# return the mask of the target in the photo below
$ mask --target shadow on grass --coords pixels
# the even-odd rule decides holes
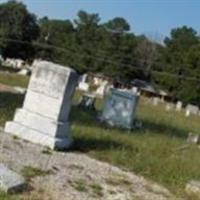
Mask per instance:
[[[18,108],[21,107],[23,103],[24,95],[11,93],[5,92],[0,92],[0,126],[4,126],[5,122],[12,119],[15,111],[17,107]]]
[[[87,137],[89,138],[82,136],[74,136],[74,142],[72,148],[69,150],[73,151],[77,151],[86,153],[93,150],[98,151],[102,151],[104,150],[109,151],[109,150],[113,151],[114,149],[117,150],[131,150],[137,152],[138,150],[138,149],[130,145],[126,144],[125,143],[116,141],[112,139],[103,138],[99,138]]]
[[[141,119],[142,125],[143,123],[143,128],[138,131],[142,133],[146,131],[148,131],[153,132],[151,133],[166,135],[172,137],[186,138],[188,134],[188,131],[183,129],[177,128],[169,124],[167,124],[160,122],[154,122],[149,119]]]
[[[183,129],[178,128],[173,126],[172,125],[161,122],[155,122],[150,120],[152,119],[139,119],[142,123],[142,128],[138,129],[134,129],[130,131],[123,129],[118,128],[110,127],[105,124],[98,122],[97,117],[97,116],[101,114],[98,112],[85,110],[74,106],[72,109],[72,116],[71,114],[72,121],[78,124],[86,126],[102,128],[108,130],[117,130],[123,134],[128,134],[132,133],[133,134],[137,132],[137,133],[142,134],[149,133],[165,135],[172,137],[186,138],[188,134],[188,131]]]

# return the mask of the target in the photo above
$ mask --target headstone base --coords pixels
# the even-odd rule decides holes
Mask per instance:
[[[22,139],[38,144],[48,147],[52,149],[60,149],[60,150],[69,148],[70,147],[72,143],[72,139],[67,137],[62,137],[56,138],[58,137],[52,137],[44,133],[38,131],[29,127],[27,127],[23,125],[16,122],[8,122],[6,123],[5,132],[11,133],[16,136]]]

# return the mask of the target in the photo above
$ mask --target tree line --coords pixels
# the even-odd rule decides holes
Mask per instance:
[[[77,17],[73,20],[66,20],[50,19],[47,17],[39,18],[34,14],[29,12],[27,8],[23,3],[14,1],[9,1],[0,5],[0,52],[3,57],[17,58],[21,58],[27,61],[31,61],[36,58],[40,58],[69,66],[75,69],[80,73],[90,72],[99,73],[112,77],[117,80],[129,83],[134,79],[137,78],[151,82],[156,88],[165,90],[172,96],[174,100],[181,100],[185,103],[191,103],[200,105],[200,37],[193,28],[185,26],[172,29],[170,36],[165,38],[163,44],[149,39],[144,35],[136,35],[130,31],[130,26],[124,18],[117,17],[102,24],[99,14],[93,13],[88,13],[82,10],[78,12]]]

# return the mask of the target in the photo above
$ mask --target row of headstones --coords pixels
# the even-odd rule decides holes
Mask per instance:
[[[195,115],[200,116],[200,111],[199,107],[195,105],[189,104],[184,108],[183,105],[184,104],[180,101],[179,101],[175,104],[171,103],[167,103],[165,109],[167,111],[175,110],[176,111],[185,111],[185,116],[188,117],[192,114]],[[158,105],[161,100],[159,100],[161,99],[157,97],[153,97],[151,100],[153,105],[156,106]]]
[[[78,89],[85,92],[90,92],[91,94],[90,87],[92,85],[96,86],[96,90],[91,92],[93,93],[92,94],[99,97],[103,97],[106,96],[110,89],[114,88],[114,85],[107,80],[103,78],[94,76],[92,80],[88,81],[88,74],[83,74],[85,75],[80,76],[78,83],[78,85],[77,89]],[[121,91],[128,92],[135,94],[140,95],[140,93],[137,87],[133,87],[129,89],[126,88],[120,89]]]
[[[103,97],[107,92],[110,88],[113,88],[113,86],[109,84],[107,80],[103,80],[96,78],[94,78],[94,85],[98,87],[97,88],[95,92],[94,90],[94,94],[100,97]],[[80,77],[78,81],[79,82],[78,85],[78,89],[85,92],[89,92],[90,88],[90,86],[89,82],[87,82],[88,75],[86,74],[85,74],[81,76]]]
[[[185,109],[185,116],[187,117],[191,115],[191,114],[196,115],[200,115],[200,110],[197,105],[188,104],[184,109],[183,107],[183,103],[180,101],[179,101],[175,104],[171,103],[167,103],[166,106],[166,111],[176,110],[177,111],[183,111],[181,110]],[[112,87],[113,89],[113,85],[109,84],[108,81],[104,80],[100,78],[94,77],[93,82],[93,84],[99,86],[94,93],[94,95],[96,95],[100,97],[104,97],[109,91]],[[89,82],[87,82],[88,75],[86,74],[82,75],[79,80],[78,89],[79,89],[86,92],[89,92],[89,88],[90,86]],[[154,97],[151,99],[154,106],[158,105],[159,101],[163,101],[161,99],[157,97]],[[139,95],[138,88],[134,87],[130,90],[129,91],[134,93],[135,94]]]

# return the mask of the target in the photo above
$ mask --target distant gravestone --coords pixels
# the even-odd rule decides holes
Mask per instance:
[[[186,114],[184,115],[189,116],[191,115],[189,114],[198,115],[199,111],[199,110],[198,106],[192,105],[193,104],[188,104],[186,107]]]
[[[189,133],[188,136],[187,141],[188,143],[199,144],[200,142],[200,135],[191,133]]]
[[[71,99],[77,84],[77,75],[75,71],[69,68],[58,65],[50,62],[44,61],[39,62],[35,63],[34,69],[32,74],[25,99],[22,109],[17,109],[14,118],[13,122],[7,122],[5,128],[6,132],[12,133],[20,138],[49,147],[53,149],[56,148],[61,149],[69,147],[72,141],[70,134],[68,117],[69,115],[71,104]]]
[[[24,178],[13,171],[4,166],[5,165],[0,164],[0,190],[6,192],[6,193],[17,192],[23,189],[26,185],[25,179]]]
[[[181,111],[183,104],[181,101],[178,101],[176,104],[176,111]]]
[[[154,106],[157,106],[159,102],[159,98],[157,97],[153,97],[152,102]]]
[[[101,97],[103,97],[105,95],[108,84],[107,80],[106,82],[105,80],[104,83],[103,81],[97,89],[96,88],[95,94]]]
[[[78,85],[78,89],[82,91],[88,92],[89,90],[89,84],[84,82],[80,82]]]
[[[88,75],[87,74],[83,74],[83,75],[79,77],[79,80],[78,89],[82,91],[86,91],[85,92],[89,91],[89,84],[86,82],[87,80]]]
[[[138,92],[138,88],[136,87],[132,87],[132,89],[131,89],[134,94],[137,94]]]
[[[101,119],[106,122],[110,125],[112,126],[116,126],[124,128],[130,129],[133,127],[134,117],[135,119],[135,114],[139,98],[137,95],[135,95],[132,93],[121,91],[115,89],[111,89],[109,94],[107,96]]]

